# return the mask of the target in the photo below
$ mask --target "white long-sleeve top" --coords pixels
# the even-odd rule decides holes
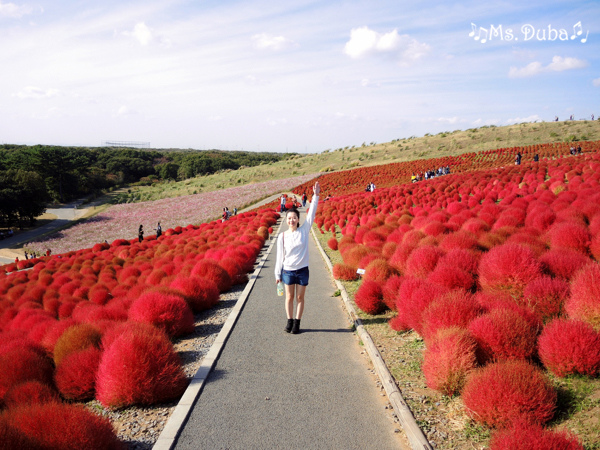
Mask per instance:
[[[309,233],[315,218],[319,196],[314,195],[310,204],[309,210],[305,222],[294,231],[288,229],[285,233],[280,233],[277,240],[277,256],[275,268],[275,278],[280,281],[282,270],[296,270],[309,266],[309,254],[308,247]]]

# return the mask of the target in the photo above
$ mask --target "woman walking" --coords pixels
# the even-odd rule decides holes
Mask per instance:
[[[304,298],[309,276],[309,258],[308,245],[310,229],[314,221],[319,198],[320,188],[319,182],[316,182],[313,188],[313,196],[305,222],[299,227],[299,212],[295,207],[286,212],[286,222],[289,228],[286,232],[279,234],[277,242],[277,257],[275,269],[276,283],[282,282],[285,286],[285,308],[287,316],[287,324],[284,330],[289,333],[298,334],[300,329],[300,322],[304,308]],[[297,303],[295,319],[294,318],[294,298]]]

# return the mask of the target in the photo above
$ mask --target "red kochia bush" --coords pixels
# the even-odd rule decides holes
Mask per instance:
[[[150,291],[143,294],[136,300],[132,304],[129,310],[129,319],[140,322],[150,323],[162,329],[170,336],[178,336],[191,333],[194,329],[194,317],[190,308],[182,296],[172,293],[157,291]]]
[[[85,449],[124,449],[125,445],[118,439],[108,418],[104,418],[91,412],[83,406],[60,403],[47,403],[30,405],[12,409],[5,414],[10,426],[19,431],[32,443],[32,448],[76,450]]]
[[[399,319],[409,327],[415,330],[421,335],[423,335],[423,327],[422,316],[427,307],[434,301],[448,292],[447,288],[437,285],[425,282],[427,281],[416,279],[422,283],[416,283],[414,279],[408,279],[402,285],[400,289],[396,304]]]
[[[588,324],[579,320],[556,319],[547,324],[541,334],[538,341],[538,353],[544,365],[556,375],[562,377],[568,374],[578,373],[583,375],[596,376],[600,370],[600,335]]]
[[[433,271],[440,257],[444,255],[444,252],[440,248],[432,246],[424,246],[416,249],[411,253],[407,261],[405,275],[414,277],[425,278],[429,273]]]
[[[472,295],[464,291],[458,290],[449,292],[439,298],[432,301],[422,314],[423,330],[423,334],[426,339],[434,338],[438,331],[445,328],[457,327],[466,328],[472,320],[482,313],[482,308]]]
[[[189,276],[191,277],[178,277],[171,283],[170,287],[181,292],[185,297],[185,299],[194,312],[199,312],[210,308],[216,305],[219,301],[220,296],[218,287],[215,282],[209,279],[201,277]]]
[[[334,236],[327,241],[327,244],[330,249],[335,251],[338,250],[338,242],[336,238]]]
[[[427,347],[424,353],[424,358],[422,369],[429,387],[439,391],[446,395],[451,396],[459,392],[464,384],[466,377],[477,365],[475,350],[477,345],[475,341],[469,334],[467,330],[459,328],[449,328],[440,331],[436,337]]]
[[[478,358],[482,364],[490,360],[519,359],[526,359],[532,357],[535,351],[538,332],[537,327],[532,327],[526,318],[514,310],[503,308],[496,308],[470,322],[469,329],[478,344]]]
[[[359,276],[355,268],[346,264],[342,263],[336,263],[333,267],[333,275],[335,279],[347,281],[352,281],[357,280]]]
[[[366,266],[364,277],[365,280],[371,280],[376,282],[382,285],[393,275],[397,274],[396,270],[389,265],[386,260],[382,259],[375,259]]]
[[[553,417],[557,396],[551,383],[540,370],[526,361],[513,360],[492,363],[474,372],[468,377],[461,396],[469,415],[478,422],[494,428],[507,428],[520,421],[531,423],[544,424]]]
[[[35,381],[28,381],[17,385],[7,392],[4,398],[5,405],[9,408],[30,404],[39,403],[60,402],[60,398],[57,392],[47,384]]]
[[[42,383],[51,384],[52,380],[53,365],[50,359],[44,355],[40,349],[30,346],[23,345],[16,346],[0,355],[0,402],[10,389],[21,383],[28,381],[38,381]]]
[[[381,285],[378,282],[370,280],[364,280],[355,295],[355,303],[365,313],[373,315],[381,313],[384,309],[385,305],[383,302],[383,293]]]
[[[505,244],[493,248],[488,252],[482,256],[479,266],[479,281],[483,289],[496,290],[505,291],[514,295],[520,295],[527,284],[541,274],[540,265],[531,249],[517,244]]]
[[[87,348],[93,346],[98,348],[102,337],[100,331],[95,327],[86,323],[75,325],[65,330],[54,346],[54,353],[53,353],[55,364],[58,366],[64,358],[70,354]]]
[[[116,408],[135,404],[150,405],[156,403],[172,400],[180,396],[187,386],[187,380],[178,356],[175,352],[171,343],[165,336],[158,333],[146,333],[143,327],[133,327],[125,330],[113,340],[109,347],[105,350],[99,366],[96,384],[96,397],[104,406]]]
[[[584,450],[584,447],[579,443],[578,439],[567,431],[555,431],[546,429],[540,425],[523,422],[519,422],[511,428],[506,430],[501,430],[494,434],[490,443],[490,450]]]
[[[559,223],[556,223],[551,226],[548,232],[550,239],[551,248],[565,248],[577,251],[583,253],[587,252],[590,242],[590,236],[585,226],[572,222],[563,222]]]
[[[543,320],[547,320],[553,317],[557,316],[561,313],[563,304],[567,297],[569,290],[569,286],[567,282],[558,278],[554,279],[547,276],[542,276],[531,281],[525,288],[522,302],[535,311]]]
[[[230,290],[232,285],[232,281],[227,271],[217,264],[215,261],[207,259],[203,259],[197,263],[192,270],[191,275],[200,276],[213,280],[217,285],[221,293]]]
[[[98,367],[102,353],[101,350],[95,347],[88,348],[71,354],[65,357],[56,369],[55,376],[55,382],[58,389],[64,398],[71,400],[82,401],[94,398],[95,388],[95,380]]]
[[[572,278],[575,273],[587,264],[591,262],[590,258],[579,252],[572,250],[562,248],[560,249],[552,249],[543,254],[539,259],[544,271],[553,276],[562,278],[568,280]]]
[[[574,277],[571,284],[571,294],[565,303],[565,310],[570,318],[582,320],[589,323],[596,329],[600,329],[600,266],[596,263],[591,263],[579,271]]]
[[[397,311],[396,304],[396,299],[398,295],[399,290],[404,280],[403,276],[397,275],[393,275],[386,281],[382,289],[383,295],[383,301],[388,308],[393,311]]]

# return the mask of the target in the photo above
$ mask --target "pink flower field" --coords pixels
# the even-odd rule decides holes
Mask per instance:
[[[92,247],[96,243],[107,241],[110,243],[116,239],[132,239],[137,237],[137,231],[140,224],[144,226],[145,236],[154,235],[157,222],[161,222],[163,232],[170,228],[202,223],[220,217],[223,207],[227,206],[231,210],[236,206],[247,205],[266,196],[291,189],[316,177],[317,173],[302,176],[253,184],[205,193],[146,202],[116,205],[82,223],[50,235],[44,239],[27,244],[27,249],[43,253],[50,248],[54,254]]]

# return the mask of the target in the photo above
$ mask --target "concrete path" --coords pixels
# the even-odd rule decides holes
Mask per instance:
[[[393,431],[400,426],[393,423],[385,409],[387,398],[381,396],[354,334],[349,328],[349,322],[338,298],[332,297],[335,287],[315,244],[311,239],[310,256],[310,282],[307,291],[305,311],[299,336],[283,332],[286,321],[283,298],[277,296],[274,275],[275,249],[270,254],[239,318],[176,444],[176,449],[395,449],[402,448],[399,435]]]

